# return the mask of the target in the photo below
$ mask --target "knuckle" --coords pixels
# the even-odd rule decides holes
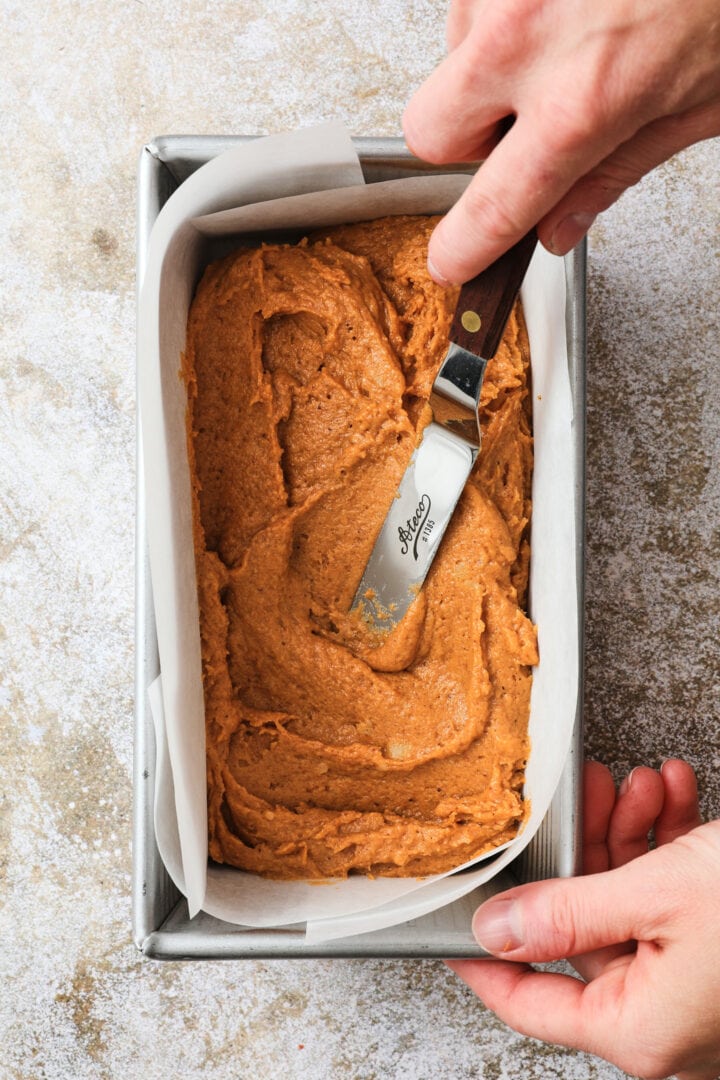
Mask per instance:
[[[473,29],[478,49],[484,57],[491,56],[493,71],[501,75],[505,73],[512,75],[516,72],[519,57],[527,51],[528,39],[533,36],[533,28],[538,17],[537,4],[527,0],[506,0],[504,4],[485,5],[482,18],[475,22]]]
[[[423,109],[422,104],[414,97],[405,110],[402,120],[402,126],[405,139],[407,145],[414,155],[429,162],[433,162],[434,140],[431,128],[422,123]]]
[[[471,184],[464,195],[465,209],[472,229],[486,244],[500,247],[508,245],[517,238],[519,227],[517,218],[510,207],[506,206],[497,196],[490,195],[479,185]]]
[[[424,106],[411,103],[404,114],[402,124],[406,144],[415,156],[431,164],[444,164],[454,159],[456,152],[454,148],[457,138],[443,117],[439,117],[434,120],[430,119]]]
[[[570,108],[566,105],[557,103],[549,109],[543,125],[546,133],[546,144],[549,155],[555,158],[562,158],[576,155],[593,137],[595,130],[594,110],[589,107]]]
[[[544,98],[537,106],[543,129],[547,134],[549,146],[556,154],[574,155],[597,143],[599,136],[613,126],[613,110],[600,86],[589,84],[574,85],[565,78],[557,83],[558,90]]]
[[[576,952],[578,916],[577,903],[572,896],[572,887],[563,882],[552,882],[530,888],[523,919],[528,937],[527,945],[538,963],[548,959],[567,958],[573,956]]]
[[[554,955],[573,956],[578,952],[576,944],[577,938],[575,926],[577,919],[576,905],[570,899],[569,892],[559,889],[550,907],[547,925],[547,947]]]

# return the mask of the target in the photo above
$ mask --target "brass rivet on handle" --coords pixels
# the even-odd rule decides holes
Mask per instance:
[[[482,321],[480,316],[474,311],[468,310],[463,312],[461,318],[461,323],[463,327],[467,332],[474,333],[480,329]]]

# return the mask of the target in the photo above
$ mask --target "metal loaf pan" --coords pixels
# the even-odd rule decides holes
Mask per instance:
[[[582,740],[582,640],[583,618],[585,411],[585,282],[586,252],[584,243],[566,257],[568,353],[575,422],[578,610],[580,682],[573,740],[561,782],[541,828],[523,854],[489,884],[436,912],[392,928],[312,946],[304,944],[304,928],[250,929],[227,923],[201,912],[191,921],[185,901],[170,879],[157,851],[153,822],[155,740],[146,690],[159,673],[159,666],[146,533],[141,431],[138,425],[136,585],[136,665],[133,856],[133,936],[138,947],[148,958],[165,959],[372,957],[395,958],[455,958],[485,955],[473,940],[469,926],[476,906],[493,894],[523,882],[577,873],[580,856]],[[173,191],[200,166],[224,151],[251,139],[247,137],[162,136],[143,148],[139,164],[137,257],[139,282],[143,276],[149,235],[158,213]],[[436,167],[414,159],[399,138],[359,138],[354,140],[367,183],[446,171],[472,171],[469,166]]]

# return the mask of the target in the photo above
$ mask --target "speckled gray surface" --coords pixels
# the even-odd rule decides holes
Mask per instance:
[[[444,3],[434,0],[353,2],[154,2],[1,0],[6,44],[0,69],[4,140],[0,194],[0,507],[0,663],[3,752],[0,756],[0,975],[0,1078],[175,1077],[419,1078],[619,1077],[618,1070],[586,1055],[543,1046],[504,1029],[438,962],[329,961],[156,964],[139,958],[130,936],[130,838],[132,737],[134,422],[134,212],[136,160],[141,144],[161,132],[263,133],[339,117],[357,134],[398,135],[402,104],[443,53]],[[691,149],[633,190],[595,227],[590,248],[587,683],[587,749],[622,773],[629,765],[684,753],[699,770],[705,814],[720,813],[719,738],[720,362],[717,324],[720,148],[716,142]]]

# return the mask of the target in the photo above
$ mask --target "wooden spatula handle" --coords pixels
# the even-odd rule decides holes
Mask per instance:
[[[537,242],[537,232],[533,229],[485,270],[462,286],[450,331],[450,340],[470,352],[487,359],[493,356],[499,346],[505,327],[526,272]]]

